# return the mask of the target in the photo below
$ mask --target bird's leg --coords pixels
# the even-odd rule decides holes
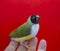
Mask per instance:
[[[21,45],[27,48],[29,48],[26,42],[20,42]]]
[[[33,49],[28,46],[28,41],[24,41],[26,42],[20,42],[21,45],[28,49],[32,49],[31,50]]]

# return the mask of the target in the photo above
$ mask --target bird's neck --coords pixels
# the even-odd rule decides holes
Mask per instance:
[[[29,19],[28,18],[27,23],[28,23],[32,25],[33,25],[33,24],[30,19],[30,16]]]

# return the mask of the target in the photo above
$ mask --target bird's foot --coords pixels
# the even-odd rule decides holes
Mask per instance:
[[[25,48],[30,50],[34,50],[34,48],[29,46],[28,43],[29,45],[29,41],[24,41],[26,42],[20,42],[21,45],[25,47]]]
[[[34,48],[32,48],[29,46],[24,44],[23,46],[27,49],[32,50],[34,50]]]

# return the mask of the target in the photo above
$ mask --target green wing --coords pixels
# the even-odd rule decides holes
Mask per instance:
[[[20,26],[16,29],[10,33],[10,37],[15,37],[13,38],[19,37],[17,38],[21,37],[26,36],[30,34],[31,24],[30,22],[28,22],[24,23],[24,24]]]

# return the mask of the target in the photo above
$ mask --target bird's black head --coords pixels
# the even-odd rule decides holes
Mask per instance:
[[[38,21],[40,17],[39,15],[32,14],[34,15],[31,15],[31,22],[35,24],[38,24]]]

